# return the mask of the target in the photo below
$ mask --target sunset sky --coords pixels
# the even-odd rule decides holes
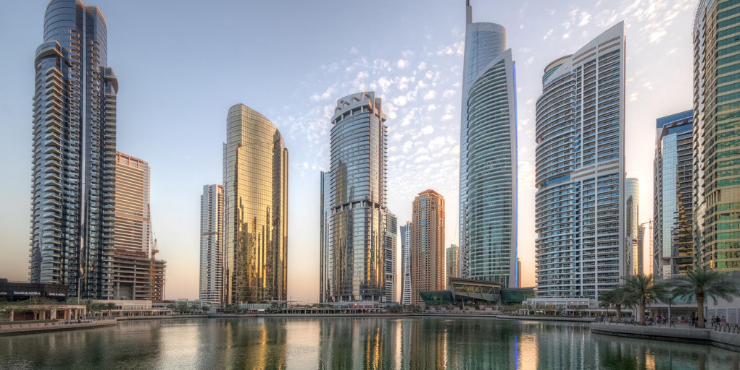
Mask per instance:
[[[465,1],[438,0],[318,1],[192,1],[92,0],[84,3],[100,7],[108,26],[108,63],[119,79],[117,150],[148,161],[152,169],[151,196],[152,219],[162,259],[168,261],[166,299],[198,297],[200,195],[204,184],[222,183],[222,148],[228,107],[241,102],[268,117],[281,131],[290,154],[288,294],[292,300],[318,301],[319,267],[319,171],[328,169],[330,118],[338,98],[356,92],[374,90],[383,99],[389,126],[389,207],[401,224],[410,219],[413,197],[424,189],[433,189],[445,196],[447,213],[446,244],[458,243],[459,130],[465,23]],[[652,170],[656,118],[692,108],[692,52],[691,29],[697,0],[547,0],[513,1],[471,0],[474,21],[497,22],[505,27],[516,64],[519,153],[519,248],[524,286],[534,286],[534,161],[535,101],[541,93],[542,69],[551,61],[573,52],[615,23],[626,21],[626,175],[640,179],[640,222],[652,218]],[[0,18],[0,241],[0,278],[27,280],[30,230],[32,98],[34,91],[33,53],[41,41],[46,0],[4,2]]]

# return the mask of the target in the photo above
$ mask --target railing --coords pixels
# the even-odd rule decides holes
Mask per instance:
[[[718,332],[722,332],[736,334],[740,334],[740,325],[736,324],[724,323],[718,323],[714,325],[714,330]]]

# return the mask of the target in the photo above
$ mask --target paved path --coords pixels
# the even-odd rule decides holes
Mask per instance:
[[[117,320],[104,320],[102,321],[97,321],[85,323],[76,323],[68,324],[54,323],[56,324],[49,323],[45,325],[44,323],[32,324],[3,324],[0,328],[0,335],[45,332],[72,330],[95,328],[114,326],[117,325]]]

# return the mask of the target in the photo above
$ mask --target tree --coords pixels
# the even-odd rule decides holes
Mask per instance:
[[[623,286],[625,302],[634,302],[639,306],[637,314],[637,318],[638,322],[644,322],[644,314],[647,303],[651,303],[657,301],[666,294],[666,287],[662,284],[655,284],[653,275],[648,275],[638,274],[640,275],[629,276],[624,278],[625,282]]]
[[[704,303],[707,298],[712,298],[714,303],[717,304],[717,297],[732,303],[734,298],[740,296],[740,286],[726,274],[715,270],[696,270],[673,278],[669,281],[673,287],[672,294],[677,298],[696,298],[698,319],[697,328],[704,328]]]
[[[53,310],[52,309],[59,303],[55,300],[36,296],[33,296],[28,299],[18,303],[22,310],[29,311],[33,312],[34,316],[34,320],[38,320],[40,313]]]
[[[609,307],[613,305],[616,306],[617,320],[621,320],[621,307],[624,302],[624,291],[622,287],[620,287],[599,294],[599,299],[601,302],[601,304],[607,308],[607,316],[609,311]]]
[[[112,310],[116,308],[116,305],[113,303],[107,303],[103,305],[105,306],[105,307],[108,311],[108,316],[111,317],[112,315]]]

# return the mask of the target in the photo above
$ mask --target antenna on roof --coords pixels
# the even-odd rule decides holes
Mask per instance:
[[[466,0],[466,6],[470,6],[470,0]]]

